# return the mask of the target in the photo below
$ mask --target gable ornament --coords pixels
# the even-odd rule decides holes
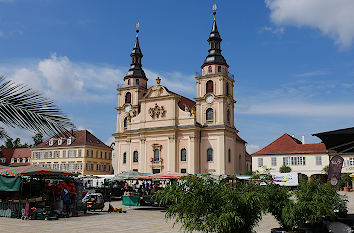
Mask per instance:
[[[159,107],[157,103],[156,103],[154,108],[150,108],[148,112],[151,117],[154,118],[164,117],[166,113],[166,109],[165,111],[164,106]]]

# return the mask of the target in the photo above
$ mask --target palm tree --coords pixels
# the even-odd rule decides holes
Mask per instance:
[[[52,100],[42,96],[39,92],[33,90],[27,87],[23,84],[15,84],[12,80],[7,81],[2,77],[0,75],[0,124],[2,123],[6,126],[23,128],[51,136],[58,133],[67,133],[69,129],[75,128],[70,119],[54,104]],[[4,128],[0,126],[0,139],[4,139],[8,137]]]

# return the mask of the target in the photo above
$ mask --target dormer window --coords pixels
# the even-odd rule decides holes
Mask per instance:
[[[67,145],[70,145],[72,142],[72,138],[70,136],[67,140]]]
[[[58,145],[62,145],[62,140],[63,142],[62,138],[59,138],[58,141]]]
[[[26,163],[26,158],[23,158],[22,161],[24,163]]]
[[[55,140],[51,139],[49,141],[49,146],[53,146],[54,141]]]
[[[14,163],[14,158],[11,158],[11,163]]]
[[[17,158],[17,163],[20,163],[21,161],[21,159],[19,158]]]

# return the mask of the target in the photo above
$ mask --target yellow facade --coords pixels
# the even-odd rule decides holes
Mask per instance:
[[[89,175],[101,175],[112,174],[112,150],[108,148],[96,147],[90,146],[84,145],[86,146],[67,146],[44,148],[33,148],[31,155],[31,164],[38,166],[41,166],[75,173]]]

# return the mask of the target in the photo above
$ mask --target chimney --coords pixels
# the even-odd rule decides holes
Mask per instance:
[[[305,144],[305,136],[303,134],[302,139],[302,144]]]

